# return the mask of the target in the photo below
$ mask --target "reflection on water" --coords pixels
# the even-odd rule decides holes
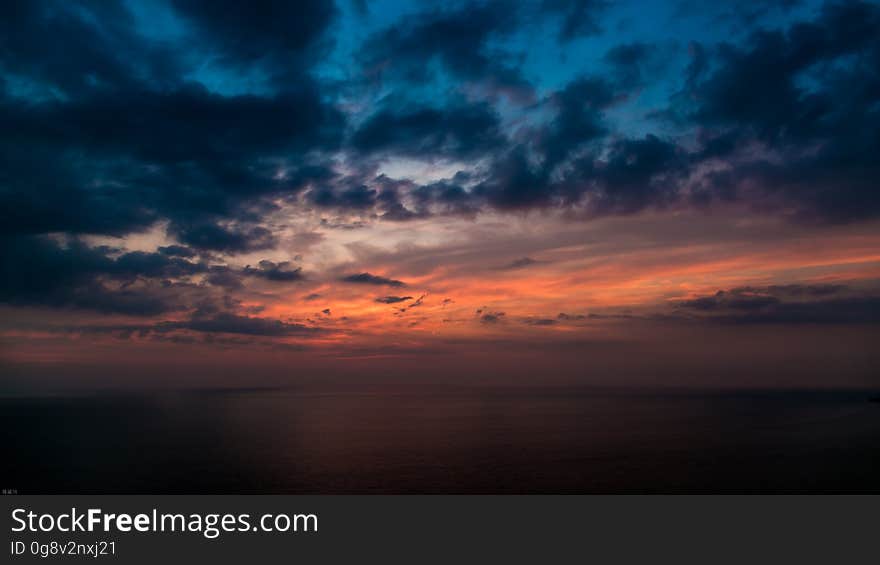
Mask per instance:
[[[264,390],[202,391],[135,397],[101,397],[58,399],[2,399],[0,409],[6,456],[0,464],[3,486],[24,493],[44,492],[365,493],[773,492],[880,491],[880,405],[868,402],[871,392],[660,393],[561,389],[393,388],[349,390]]]

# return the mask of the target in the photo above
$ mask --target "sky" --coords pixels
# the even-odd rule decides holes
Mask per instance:
[[[130,0],[121,2],[35,0],[9,3],[0,33],[0,392],[139,386],[176,387],[361,380],[584,383],[597,385],[846,387],[877,386],[880,300],[880,6],[877,2],[791,0],[742,2],[559,0],[492,2]]]

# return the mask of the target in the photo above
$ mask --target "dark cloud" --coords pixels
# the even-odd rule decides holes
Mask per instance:
[[[401,308],[397,308],[397,315],[401,315],[405,313],[414,308],[420,307],[424,302],[425,297],[426,298],[427,294],[422,294],[411,303]]]
[[[273,349],[303,350],[307,347],[301,343],[287,343],[273,338],[293,336],[303,338],[322,334],[322,329],[281,322],[275,320],[226,314],[221,314],[216,316],[180,321],[166,321],[153,324],[110,324],[69,326],[60,328],[65,333],[96,335],[110,335],[120,339],[130,339],[134,337],[155,341],[186,344],[201,343],[223,347],[232,346],[261,346]],[[48,331],[58,331],[59,327],[53,327]],[[256,338],[270,338],[265,340],[260,340]]]
[[[505,210],[555,206],[582,208],[592,215],[630,213],[680,200],[683,194],[700,204],[716,198],[757,198],[761,210],[795,210],[799,219],[850,221],[880,213],[877,193],[878,67],[878,6],[854,1],[826,4],[816,17],[776,31],[756,27],[744,42],[692,47],[694,58],[675,106],[666,115],[697,129],[697,145],[687,150],[658,134],[632,139],[610,130],[605,113],[632,94],[627,89],[646,80],[645,69],[657,57],[658,47],[644,42],[618,45],[604,55],[611,74],[577,78],[529,109],[553,112],[551,117],[514,138],[503,132],[496,107],[482,100],[401,101],[402,83],[389,83],[394,92],[353,131],[349,144],[367,160],[377,155],[450,156],[486,162],[486,173],[465,183],[455,179],[388,190],[385,182],[359,174],[341,177],[321,154],[340,148],[346,119],[305,68],[319,60],[320,47],[337,11],[331,3],[317,0],[290,8],[179,0],[172,5],[193,33],[200,52],[210,53],[218,65],[238,69],[247,65],[295,78],[260,94],[222,94],[192,81],[190,63],[177,51],[143,38],[125,7],[38,2],[17,5],[4,22],[3,68],[43,93],[24,102],[8,80],[2,83],[0,127],[17,135],[1,141],[0,230],[8,234],[64,232],[124,235],[167,219],[170,233],[191,248],[232,253],[265,249],[278,243],[258,220],[270,197],[306,194],[305,203],[399,222],[439,214],[473,215],[490,205]],[[428,74],[433,60],[458,80],[525,86],[516,66],[493,50],[493,40],[510,37],[529,24],[521,9],[490,2],[413,14],[371,37],[361,51],[364,61],[407,76]],[[540,11],[561,19],[566,37],[594,30],[604,3],[547,0]],[[774,158],[750,150],[763,143]],[[725,167],[704,166],[723,158]],[[36,38],[54,36],[51,45]]]
[[[476,312],[478,313],[480,322],[484,324],[494,324],[501,323],[506,315],[506,312],[496,311],[486,312],[479,310]]]
[[[590,319],[601,320],[646,320],[655,319],[655,316],[638,316],[628,312],[618,313],[602,313],[594,312],[586,316]]]
[[[426,218],[432,215],[427,209],[423,208],[419,211],[415,211],[408,208],[401,202],[398,195],[388,191],[379,194],[378,201],[382,204],[383,212],[380,217],[384,220],[400,222]]]
[[[353,146],[360,151],[369,153],[380,152],[390,152],[400,155],[408,155],[431,159],[442,156],[465,157],[480,156],[501,146],[504,140],[500,130],[498,115],[487,103],[465,104],[440,108],[421,107],[405,109],[383,109],[368,118],[355,133],[352,139]]]
[[[163,322],[153,327],[158,331],[185,330],[208,333],[225,333],[258,336],[278,337],[287,336],[307,336],[320,332],[319,329],[295,323],[289,323],[274,319],[241,316],[229,313],[220,313],[209,317],[195,317],[186,321],[173,321]]]
[[[560,17],[561,21],[559,36],[561,40],[570,40],[578,37],[598,34],[601,30],[599,21],[608,4],[605,0],[542,0],[542,9],[551,14]]]
[[[688,169],[688,156],[677,144],[649,135],[642,139],[629,139],[616,142],[611,145],[607,159],[599,165],[590,165],[597,182],[596,189],[591,193],[593,213],[604,214],[632,213],[652,205],[662,205],[677,198],[679,189]]]
[[[364,17],[369,14],[369,6],[368,0],[350,0],[350,4],[354,10],[359,16]]]
[[[698,129],[697,146],[687,150],[659,134],[630,139],[610,130],[604,113],[631,94],[627,89],[646,80],[645,68],[659,50],[647,42],[618,45],[604,54],[611,75],[577,78],[534,107],[554,114],[515,140],[501,131],[497,109],[486,101],[436,100],[429,104],[399,101],[403,83],[389,83],[395,92],[354,130],[349,143],[367,159],[378,154],[467,157],[489,165],[483,177],[466,184],[455,179],[391,190],[364,175],[338,176],[319,153],[339,149],[346,120],[304,68],[320,59],[316,52],[337,12],[332,3],[316,0],[291,8],[181,0],[172,3],[204,51],[222,66],[253,66],[296,77],[263,94],[220,94],[192,81],[189,64],[179,52],[143,38],[125,7],[38,2],[17,5],[5,19],[3,67],[44,93],[24,103],[8,81],[0,98],[0,126],[17,134],[1,142],[0,229],[9,234],[62,232],[124,235],[164,219],[183,245],[232,253],[269,248],[277,243],[257,220],[269,196],[306,194],[306,203],[400,222],[445,213],[472,215],[490,205],[504,210],[551,206],[578,207],[593,215],[629,213],[679,200],[683,194],[700,204],[716,198],[757,198],[761,209],[795,210],[799,219],[854,220],[880,213],[876,189],[878,140],[878,6],[855,1],[826,4],[814,19],[773,31],[756,26],[744,42],[692,47],[694,59],[675,107],[665,114]],[[522,10],[503,3],[490,2],[413,14],[371,37],[361,51],[364,62],[407,75],[429,74],[431,60],[460,80],[524,86],[515,65],[492,50],[493,40],[512,36],[529,24]],[[565,37],[595,31],[604,2],[547,0],[540,11],[560,18]],[[774,155],[751,151],[759,141]],[[725,167],[703,166],[723,158]],[[35,38],[56,37],[50,45]]]
[[[473,191],[473,195],[485,197],[489,204],[503,210],[546,207],[554,202],[554,185],[549,182],[549,172],[546,168],[533,164],[525,148],[519,147],[494,162],[486,180]]]
[[[727,292],[719,290],[716,294],[680,302],[679,307],[703,311],[738,310],[746,311],[763,309],[781,304],[781,300],[777,297],[770,294],[751,293],[741,289],[734,289]]]
[[[277,243],[275,236],[266,228],[259,226],[254,226],[242,228],[238,227],[225,227],[214,224],[202,224],[195,226],[181,227],[176,234],[180,241],[197,248],[232,253],[240,253],[250,251],[270,249]]]
[[[186,308],[186,287],[172,282],[169,278],[184,277],[205,271],[207,266],[158,253],[135,252],[120,254],[107,247],[90,248],[76,239],[63,245],[52,239],[36,236],[0,237],[0,302],[15,305],[30,305],[89,309],[101,312],[148,316]]]
[[[517,259],[503,265],[492,267],[492,270],[501,270],[501,271],[522,269],[528,267],[541,263],[541,261],[536,260],[529,257],[522,257],[524,258]]]
[[[714,294],[680,302],[677,307],[683,311],[694,313],[697,319],[725,323],[774,324],[871,324],[880,323],[880,294],[860,292],[840,285],[785,285],[762,287],[742,287],[719,291]]]
[[[527,318],[522,321],[526,324],[533,326],[551,326],[556,324],[558,320],[546,318]]]
[[[324,218],[322,218],[320,223],[322,227],[329,229],[352,230],[362,229],[368,226],[367,222],[363,220],[348,221]]]
[[[196,263],[177,257],[169,257],[161,253],[155,253],[139,251],[135,251],[122,254],[110,262],[103,270],[105,274],[119,278],[145,277],[150,278],[177,278],[189,276],[198,273],[205,272],[206,268],[203,263]],[[99,252],[104,250],[99,248]]]
[[[305,74],[271,94],[222,95],[190,80],[191,65],[178,48],[144,38],[124,5],[106,6],[100,4],[48,1],[17,3],[1,24],[0,63],[8,80],[0,81],[0,128],[17,134],[0,139],[0,230],[8,235],[58,232],[124,235],[166,218],[173,233],[212,249],[259,248],[266,237],[250,228],[233,237],[204,232],[224,219],[245,220],[252,204],[267,195],[300,190],[327,172],[305,154],[337,146],[345,123],[340,112],[323,101],[318,85]],[[319,33],[318,18],[309,14],[332,12],[332,5],[317,3],[280,14],[267,6],[232,7],[213,3],[182,2],[178,7],[188,20],[230,42],[224,49],[239,53],[238,60],[247,61],[249,48],[264,52],[269,42],[288,55],[298,41],[311,42],[312,32],[293,38],[288,32],[300,25]],[[288,173],[278,178],[278,162],[283,162]],[[257,235],[257,243],[242,242]]]
[[[707,311],[721,309],[739,309],[743,310],[760,309],[766,306],[776,304],[788,299],[816,299],[841,294],[847,292],[847,286],[835,284],[809,285],[797,284],[789,285],[773,285],[764,287],[744,286],[725,291],[721,290],[712,295],[681,302],[682,307]]]
[[[193,249],[179,245],[170,245],[168,246],[162,246],[158,247],[157,251],[164,255],[175,257],[191,258],[196,256],[198,254]]]
[[[322,295],[318,293],[311,293],[302,298],[306,301],[311,301],[319,299],[323,296]]]
[[[337,13],[333,0],[309,0],[288,4],[280,4],[271,0],[259,0],[243,3],[232,0],[173,0],[174,9],[189,21],[203,40],[200,44],[210,46],[209,53],[219,56],[221,64],[245,68],[259,65],[286,81],[296,78],[297,73],[310,66],[309,58],[319,55],[314,50]]]
[[[722,44],[707,63],[701,49],[695,52],[704,59],[693,69],[680,110],[692,123],[717,129],[705,142],[713,156],[733,165],[704,179],[708,189],[756,202],[763,209],[786,211],[793,209],[797,219],[842,222],[877,216],[880,211],[880,198],[876,183],[880,175],[880,165],[875,157],[880,149],[880,111],[877,106],[880,93],[880,7],[873,3],[853,1],[826,3],[815,19],[794,24],[784,30],[756,30],[744,45]]]
[[[243,276],[241,272],[225,265],[219,265],[211,267],[208,273],[205,277],[205,282],[213,286],[220,287],[230,290],[238,289],[244,287]]]
[[[414,299],[412,296],[385,296],[383,297],[378,297],[374,300],[378,303],[389,304],[394,304]]]
[[[674,140],[647,133],[643,138],[619,137],[609,131],[603,115],[628,93],[617,89],[643,79],[644,62],[654,55],[648,44],[629,44],[610,50],[605,59],[617,69],[615,81],[594,77],[579,78],[547,99],[557,116],[545,126],[538,127],[527,146],[516,146],[494,157],[487,175],[473,190],[463,191],[471,209],[487,204],[502,209],[576,206],[589,216],[631,213],[684,201],[702,205],[714,199],[744,199],[762,212],[779,211],[801,220],[848,221],[872,217],[880,212],[880,194],[875,187],[880,174],[875,156],[880,148],[880,111],[876,108],[880,93],[880,43],[871,31],[880,28],[880,8],[861,2],[827,4],[815,20],[792,25],[785,31],[756,31],[744,45],[724,44],[710,52],[698,45],[692,46],[693,59],[678,113],[697,129],[698,146],[686,148]]]
[[[486,203],[502,210],[572,206],[584,211],[587,217],[638,212],[647,208],[683,203],[702,205],[713,200],[744,199],[762,212],[779,211],[800,220],[850,221],[880,214],[880,193],[875,188],[880,169],[874,156],[880,151],[880,111],[876,108],[880,93],[880,44],[872,30],[880,29],[880,8],[862,2],[826,4],[815,20],[794,24],[782,31],[755,31],[743,45],[723,44],[709,52],[700,46],[693,46],[694,61],[688,72],[678,116],[697,129],[697,145],[686,148],[676,141],[651,134],[638,138],[620,137],[609,131],[604,113],[629,94],[619,88],[643,81],[643,68],[655,49],[646,44],[627,44],[610,50],[605,60],[615,68],[616,78],[586,77],[573,82],[547,98],[557,117],[535,130],[530,143],[496,155],[485,179],[466,194],[476,208]]]
[[[692,0],[679,0],[676,12],[676,18],[691,17],[708,18],[710,25],[727,24],[731,25],[734,29],[751,28],[763,18],[774,15],[774,11],[783,13],[803,4],[803,0],[753,0],[747,3],[740,2],[736,0],[720,0],[711,4]]]
[[[414,189],[410,194],[415,200],[421,213],[430,210],[431,213],[439,215],[454,215],[471,217],[476,215],[481,204],[479,197],[463,186],[462,182],[468,180],[468,175],[459,172],[451,181],[440,181],[420,186]]]
[[[575,314],[559,313],[556,318],[561,321],[577,321],[586,319],[586,316],[579,314]]]
[[[131,87],[138,79],[133,76],[132,67],[136,66],[142,78],[160,82],[180,71],[172,52],[146,40],[136,32],[134,19],[123,5],[97,2],[34,1],[14,2],[4,6],[4,17],[0,23],[0,52],[5,72],[33,80],[37,92],[51,97],[53,89],[70,97],[93,91],[96,85],[122,89]]]
[[[242,288],[246,278],[255,278],[273,282],[294,282],[304,280],[304,276],[300,267],[292,267],[291,262],[275,262],[267,260],[261,260],[256,267],[248,265],[240,269],[234,268],[227,265],[214,265],[209,268],[204,281],[212,285],[229,289],[235,289]],[[321,296],[315,295],[313,299]]]
[[[634,42],[616,46],[608,50],[603,59],[609,66],[614,79],[623,89],[634,89],[647,84],[650,80],[660,75],[659,71],[667,69],[663,57],[666,53],[660,46],[642,42]]]
[[[594,140],[607,133],[607,128],[603,121],[603,113],[617,98],[613,85],[606,79],[599,77],[581,77],[571,82],[553,95],[550,100],[557,113],[543,137],[541,147],[549,166],[557,165],[564,156],[586,143]]]
[[[516,31],[519,21],[519,13],[515,5],[505,2],[486,2],[464,5],[456,9],[438,10],[413,15],[374,35],[363,45],[361,57],[366,69],[375,73],[394,74],[407,81],[422,82],[431,78],[431,64],[435,63],[457,80],[483,84],[518,98],[531,97],[532,87],[523,77],[518,67],[500,52],[491,48],[491,41]]]
[[[555,325],[581,321],[587,319],[587,316],[578,314],[572,314],[560,313],[554,318],[529,317],[522,320],[524,324],[535,326],[551,326]]]
[[[249,265],[244,268],[243,275],[256,277],[275,282],[288,282],[302,280],[303,276],[300,267],[292,268],[290,262],[274,262],[267,260],[261,260],[256,268]]]
[[[613,65],[627,68],[632,67],[636,67],[649,56],[652,48],[649,44],[642,42],[635,42],[616,46],[608,50],[603,58]]]
[[[127,252],[105,246],[89,247],[77,238],[62,241],[42,236],[0,236],[0,276],[0,303],[87,309],[99,312],[149,316],[194,308],[216,308],[214,302],[221,298],[210,286],[231,290],[243,287],[245,278],[253,277],[275,282],[300,281],[303,277],[299,268],[292,268],[289,262],[261,261],[257,267],[238,268],[225,265],[214,265],[181,257],[190,253],[180,246],[162,247],[156,252],[133,251]],[[204,283],[195,282],[204,276]]]
[[[383,285],[395,287],[402,287],[407,285],[402,281],[388,278],[381,276],[371,274],[367,272],[345,276],[340,279],[343,282],[360,284],[379,285]]]
[[[578,203],[586,192],[594,190],[598,179],[593,179],[594,145],[606,135],[608,129],[603,120],[604,113],[616,100],[614,88],[608,81],[597,77],[580,77],[549,97],[547,104],[555,113],[555,117],[546,125],[536,130],[530,145],[518,145],[494,158],[485,180],[472,191],[473,196],[484,198],[492,206],[506,210],[566,206]],[[559,168],[574,157],[580,157],[580,161],[573,166]]]
[[[364,185],[358,185],[348,188],[335,188],[331,186],[324,186],[311,190],[307,196],[310,203],[318,207],[360,211],[370,210],[375,206],[378,193],[376,190]]]

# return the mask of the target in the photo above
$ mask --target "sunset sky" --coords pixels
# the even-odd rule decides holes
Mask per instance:
[[[0,27],[0,392],[85,386],[259,384],[334,377],[496,379],[534,377],[595,384],[841,386],[877,385],[880,308],[880,8],[875,2],[555,0],[500,2],[303,1],[286,3],[179,0],[107,2],[45,0],[8,3]]]

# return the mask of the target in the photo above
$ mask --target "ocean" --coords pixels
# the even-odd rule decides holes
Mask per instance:
[[[66,397],[0,398],[3,441],[2,487],[24,493],[292,493],[809,493],[880,492],[880,406],[873,391],[722,391],[623,389],[614,390],[570,387],[456,387],[403,385],[258,389],[225,389],[133,394],[103,394]]]

